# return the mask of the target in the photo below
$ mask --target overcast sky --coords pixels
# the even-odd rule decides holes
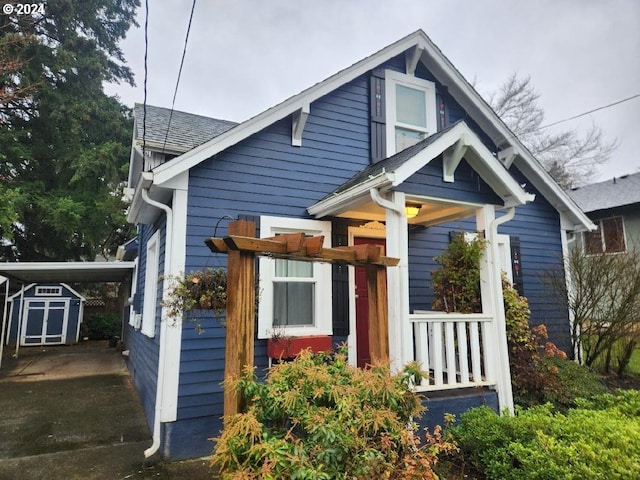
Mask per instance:
[[[546,113],[545,123],[553,123],[640,93],[640,0],[287,0],[201,0],[196,4],[182,76],[175,104],[177,110],[242,122],[418,29],[422,29],[469,81],[473,81],[482,95],[491,91],[513,72],[531,76]],[[158,106],[171,107],[192,2],[188,0],[150,0],[147,103]],[[621,143],[609,164],[601,168],[594,181],[640,171],[640,97],[556,127],[585,129],[594,124],[601,127],[607,139]],[[129,106],[143,101],[144,63],[144,4],[137,15],[141,27],[131,31],[122,46],[128,63],[136,77],[137,87],[109,86],[106,91],[117,94]]]

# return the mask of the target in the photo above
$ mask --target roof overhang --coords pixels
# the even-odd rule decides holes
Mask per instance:
[[[125,280],[132,274],[134,267],[134,262],[18,262],[14,263],[0,263],[0,275],[25,284],[50,282],[59,283],[105,282],[121,282]]]
[[[393,189],[399,189],[404,182],[430,162],[441,155],[445,158],[443,166],[443,177],[448,177],[450,182],[455,182],[455,169],[463,156],[467,162],[502,200],[505,207],[521,205],[534,200],[534,196],[526,192],[509,173],[500,162],[484,145],[474,132],[463,121],[438,136],[436,140],[427,145],[390,172],[383,169],[380,173],[346,189],[329,196],[306,209],[313,217],[340,216],[349,211],[354,211],[370,202],[370,190],[376,188],[380,193]],[[446,157],[452,157],[448,164]]]
[[[414,71],[418,61],[422,62],[476,123],[492,140],[499,150],[512,149],[518,154],[509,158],[527,176],[529,180],[550,202],[562,214],[578,229],[590,229],[595,227],[590,220],[558,185],[472,86],[421,29],[398,41],[275,106],[225,132],[209,141],[156,168],[154,181],[156,185],[162,186],[176,176],[245,139],[277,121],[303,110],[314,101],[393,58],[408,51],[411,67]]]

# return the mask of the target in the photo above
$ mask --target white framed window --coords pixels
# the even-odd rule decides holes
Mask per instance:
[[[435,86],[433,82],[397,72],[388,69],[385,73],[386,119],[386,134],[387,156],[390,156],[411,146],[437,131],[437,120]]]
[[[146,251],[146,262],[143,307],[141,326],[141,332],[150,337],[154,337],[155,333],[156,308],[158,285],[159,257],[159,231],[156,231],[148,241]]]
[[[308,262],[260,257],[260,291],[258,315],[258,338],[268,338],[278,335],[291,336],[332,335],[332,304],[331,265],[327,263]],[[331,244],[331,222],[281,217],[261,216],[260,225],[261,237],[271,237],[281,234],[302,232],[310,236],[324,235],[324,247],[329,248]]]
[[[138,262],[139,258],[137,256],[134,260],[134,263],[132,275],[130,296],[128,301],[129,305],[129,325],[136,329],[139,329],[141,321],[140,317],[135,310],[134,300],[137,292],[138,274]]]
[[[621,253],[626,252],[626,246],[624,221],[622,216],[614,217],[593,221],[598,226],[597,230],[590,232],[586,232],[583,234],[585,254],[589,255],[595,255],[605,253]]]
[[[62,286],[36,286],[35,291],[35,296],[62,296]]]

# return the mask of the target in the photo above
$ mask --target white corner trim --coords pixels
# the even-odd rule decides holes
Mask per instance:
[[[310,103],[305,103],[301,108],[292,114],[292,146],[302,146],[302,135],[308,117],[310,113]]]

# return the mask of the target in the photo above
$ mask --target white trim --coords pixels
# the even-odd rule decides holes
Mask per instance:
[[[138,257],[136,257],[133,262],[134,264],[132,275],[130,294],[129,301],[129,325],[135,329],[139,329],[140,325],[139,318],[136,319],[137,312],[135,312],[134,305],[133,301],[137,292],[138,276]]]
[[[437,132],[436,90],[435,83],[424,79],[390,70],[385,70],[386,132],[386,152],[387,156],[391,156],[398,152],[396,145],[396,139],[395,128],[399,127],[423,133],[425,138]],[[413,125],[403,124],[398,122],[396,116],[396,85],[402,85],[425,93],[425,102],[426,124],[425,128],[419,128]]]
[[[63,291],[63,287],[61,285],[57,286],[49,285],[36,285],[34,291],[34,297],[53,297],[62,296]],[[47,289],[49,291],[43,291]]]
[[[394,43],[365,59],[360,61],[273,107],[250,119],[175,159],[160,166],[155,171],[157,178],[157,184],[161,185],[170,178],[187,170],[218,153],[302,108],[305,103],[309,104],[369,71],[381,63],[403,53],[406,50],[416,45],[422,48],[430,41],[423,31],[419,30]]]
[[[314,316],[315,326],[289,327],[276,327],[277,333],[287,336],[332,335],[332,282],[331,265],[327,263],[317,263],[313,262],[314,277],[316,285],[314,301]],[[290,233],[301,232],[312,235],[324,235],[323,246],[328,249],[331,245],[331,222],[287,217],[260,216],[260,233],[262,238],[274,236],[279,233]],[[259,260],[260,272],[260,293],[258,313],[258,323],[257,336],[262,339],[269,338],[274,335],[273,318],[273,280],[275,273],[275,260],[261,256]]]
[[[505,206],[510,206],[523,204],[534,200],[534,195],[527,193],[484,145],[477,136],[464,122],[460,122],[405,162],[392,172],[383,171],[378,175],[313,205],[307,209],[310,214],[318,218],[330,215],[338,215],[368,199],[371,188],[375,188],[382,192],[400,185],[419,170],[450,148],[459,145],[461,141],[467,147],[465,158],[470,165],[483,179],[503,200]]]
[[[164,380],[162,384],[162,399],[161,422],[167,422],[175,421],[177,417],[178,390],[179,384],[182,335],[182,324],[181,319],[176,319],[174,323],[167,325],[163,330],[165,348],[164,359]],[[167,235],[171,235],[171,254],[168,258],[165,253],[165,265],[164,274],[165,278],[175,277],[185,270],[186,252],[188,193],[188,171],[176,178],[176,186],[182,187],[174,191],[172,206],[173,211],[171,228],[167,230]],[[163,296],[166,300],[169,293],[169,282],[165,282]],[[162,319],[166,318],[166,307],[162,307]],[[166,324],[166,320],[161,323]]]
[[[626,232],[626,223],[623,215],[614,215],[596,219],[592,220],[597,229],[590,232],[582,232],[581,238],[582,250],[585,255],[590,256],[606,254],[607,255],[614,255],[627,253],[628,249],[628,244]],[[606,252],[606,240],[602,223],[603,221],[616,219],[620,217],[622,224],[622,233],[624,244],[624,250],[613,252]],[[601,251],[592,254],[587,252],[585,235],[593,233],[596,231],[599,232],[601,239]]]
[[[589,219],[553,180],[539,163],[528,151],[469,83],[422,30],[418,30],[368,57],[343,70],[203,144],[156,168],[157,177],[155,184],[161,185],[175,175],[188,170],[194,166],[270,125],[302,108],[304,104],[308,104],[362,75],[390,59],[412,48],[416,48],[421,52],[420,60],[469,115],[492,139],[496,145],[516,146],[519,152],[515,161],[517,166],[542,194],[549,199],[558,211],[568,214],[576,226],[587,229],[594,228]]]
[[[148,241],[146,247],[146,257],[145,276],[143,306],[141,327],[140,329],[141,333],[149,337],[155,337],[156,309],[158,282],[162,281],[159,277],[159,264],[160,254],[159,231],[158,229]]]

